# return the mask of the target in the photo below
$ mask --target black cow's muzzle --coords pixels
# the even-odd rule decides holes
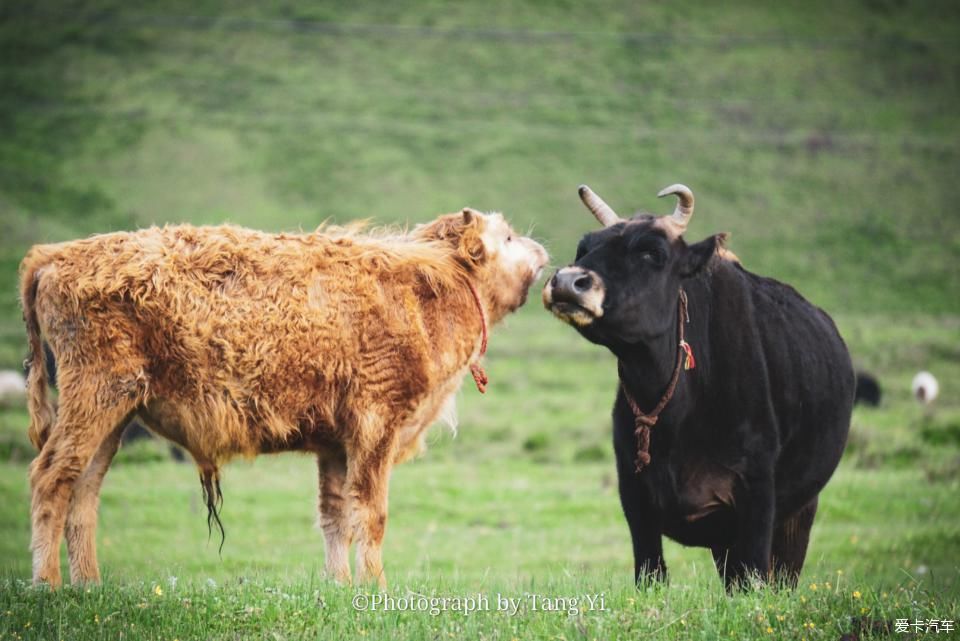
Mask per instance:
[[[542,295],[544,306],[561,320],[581,327],[588,325],[603,315],[603,303],[605,291],[602,281],[596,273],[577,266],[569,266],[558,270],[546,284]]]

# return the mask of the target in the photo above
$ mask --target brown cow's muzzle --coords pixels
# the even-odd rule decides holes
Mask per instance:
[[[603,303],[605,291],[602,281],[596,273],[576,266],[570,266],[559,269],[545,285],[542,296],[544,307],[565,322],[581,327],[588,325],[603,315]]]

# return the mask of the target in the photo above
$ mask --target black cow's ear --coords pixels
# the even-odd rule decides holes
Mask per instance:
[[[695,275],[707,264],[714,254],[723,244],[726,234],[717,234],[706,239],[698,243],[688,246],[686,252],[681,258],[679,267],[681,277],[686,278]]]

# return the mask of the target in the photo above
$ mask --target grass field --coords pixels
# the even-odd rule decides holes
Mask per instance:
[[[487,364],[492,386],[485,397],[466,385],[459,398],[459,435],[435,427],[427,454],[394,472],[385,559],[392,597],[486,596],[490,604],[480,612],[359,611],[351,601],[370,592],[337,587],[322,579],[323,540],[315,528],[316,468],[308,457],[288,455],[232,463],[224,477],[226,542],[221,557],[208,535],[194,467],[169,461],[160,443],[138,443],[122,449],[104,485],[98,541],[104,586],[51,592],[30,588],[26,416],[20,407],[0,409],[0,639],[551,638],[829,639],[898,637],[894,620],[960,619],[960,225],[954,186],[960,167],[960,10],[953,2],[735,3],[448,3],[424,0],[391,3],[231,4],[166,1],[148,11],[112,1],[12,3],[0,5],[0,367],[17,368],[26,351],[15,289],[17,264],[30,244],[167,222],[233,222],[265,229],[310,229],[323,220],[411,224],[466,205],[500,211],[545,242],[558,265],[572,259],[576,240],[594,224],[576,199],[576,185],[586,181],[620,210],[670,211],[652,195],[669,183],[685,181],[698,195],[690,239],[730,230],[733,249],[753,271],[788,281],[834,316],[858,366],[877,376],[885,391],[881,407],[856,409],[847,454],[823,498],[800,588],[726,595],[707,551],[668,545],[669,585],[633,587],[629,537],[616,494],[608,415],[615,387],[615,362],[531,303],[493,334]],[[921,368],[937,374],[942,397],[924,409],[909,396],[910,379]],[[524,603],[516,614],[496,611],[498,594]],[[561,611],[532,610],[531,595],[552,598]]]
[[[671,584],[634,591],[628,534],[618,506],[606,415],[613,387],[612,361],[570,337],[567,330],[533,307],[493,337],[488,369],[494,385],[485,397],[466,387],[461,394],[459,434],[455,437],[437,427],[426,456],[395,470],[385,556],[391,596],[399,597],[487,596],[574,598],[603,593],[607,611],[502,613],[495,610],[471,613],[357,612],[351,602],[355,591],[336,587],[322,579],[323,540],[315,528],[316,469],[309,456],[283,455],[229,465],[224,482],[226,541],[221,558],[216,537],[209,543],[194,466],[169,462],[160,443],[137,443],[121,451],[104,487],[98,543],[106,587],[64,590],[53,595],[30,588],[26,416],[18,410],[0,415],[5,462],[0,468],[0,556],[4,575],[0,597],[0,626],[10,638],[327,638],[398,635],[411,638],[612,638],[652,634],[659,638],[826,638],[900,619],[955,619],[960,605],[960,501],[960,433],[956,400],[948,400],[931,415],[923,412],[903,390],[914,359],[933,359],[957,340],[957,324],[913,319],[906,324],[925,336],[924,347],[885,366],[878,355],[873,369],[889,386],[883,408],[856,411],[850,449],[823,498],[800,588],[726,597],[707,551],[667,545]],[[887,323],[854,318],[840,318],[853,346],[866,340],[881,355],[896,350],[902,336]],[[953,388],[960,372],[955,361],[941,356],[934,369],[951,374],[943,384]]]

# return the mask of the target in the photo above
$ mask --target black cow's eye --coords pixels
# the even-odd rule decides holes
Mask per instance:
[[[664,261],[664,257],[662,253],[654,249],[654,250],[643,251],[639,255],[640,260],[645,263],[654,267],[658,267],[662,265]]]

